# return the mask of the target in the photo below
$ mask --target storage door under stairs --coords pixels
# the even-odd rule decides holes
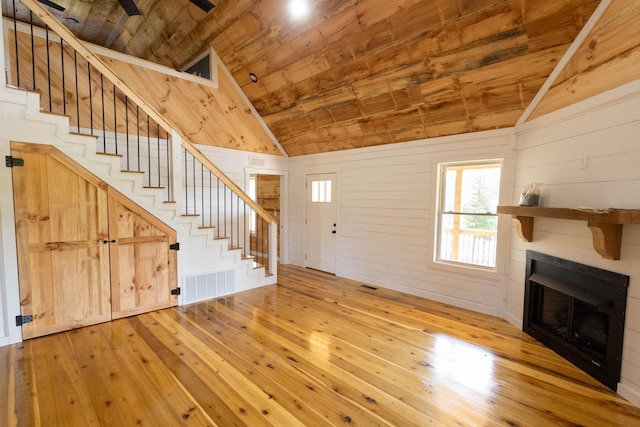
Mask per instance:
[[[171,295],[172,289],[176,287],[176,252],[170,249],[170,244],[176,241],[175,231],[114,190],[109,187],[108,196],[110,232],[113,237],[110,244],[112,313],[113,319],[177,305],[177,297]]]
[[[27,339],[106,321],[119,317],[177,304],[177,297],[170,295],[170,289],[175,282],[175,253],[169,250],[169,241],[175,241],[175,232],[165,226],[161,232],[157,231],[157,220],[119,194],[53,147],[34,144],[12,143],[12,156],[23,160],[25,165],[13,168],[13,180],[20,287],[21,311],[24,320],[32,315],[32,321],[22,325],[23,338]]]

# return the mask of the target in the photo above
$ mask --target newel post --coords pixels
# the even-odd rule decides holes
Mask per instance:
[[[271,221],[269,228],[269,273],[277,277],[278,253],[278,232],[279,224],[275,221]]]

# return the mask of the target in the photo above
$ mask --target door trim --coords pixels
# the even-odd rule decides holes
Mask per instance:
[[[280,235],[280,263],[286,264],[290,264],[290,253],[289,249],[290,245],[289,220],[289,175],[287,171],[277,169],[257,168],[250,168],[248,167],[244,169],[245,176],[244,191],[248,193],[249,185],[249,180],[251,175],[276,175],[281,177],[280,196],[280,217],[277,221]]]

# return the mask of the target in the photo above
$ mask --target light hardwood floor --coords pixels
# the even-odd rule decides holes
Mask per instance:
[[[0,425],[32,426],[231,425],[317,426],[332,425],[369,426],[454,426],[640,425],[640,410],[507,323],[491,317],[383,289],[373,289],[320,272],[281,265],[278,284],[180,308],[167,309],[27,341],[19,345],[0,348]]]

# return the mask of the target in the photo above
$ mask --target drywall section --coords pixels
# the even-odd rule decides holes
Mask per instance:
[[[511,167],[512,145],[512,130],[502,130],[374,147],[290,158],[290,187],[291,263],[304,267],[305,239],[305,183],[307,174],[338,173],[337,192],[338,213],[337,236],[337,275],[392,289],[497,316],[504,312],[506,251],[499,248],[498,272],[492,272],[440,265],[433,262],[433,237],[438,163],[445,162],[505,158],[505,171]],[[508,240],[510,219],[499,226]],[[506,172],[505,178],[508,183],[511,175]]]
[[[640,208],[640,82],[636,82],[532,121],[516,129],[516,151],[513,192],[509,203],[517,203],[520,188],[531,182],[542,182],[542,204],[549,207]],[[536,218],[532,243],[526,243],[517,237],[514,229],[511,240],[508,292],[507,319],[518,327],[522,325],[525,267],[525,250],[529,249],[631,276],[628,294],[621,381],[617,392],[640,407],[640,225],[624,225],[620,261],[603,260],[593,249],[591,234],[585,222],[545,218]]]

